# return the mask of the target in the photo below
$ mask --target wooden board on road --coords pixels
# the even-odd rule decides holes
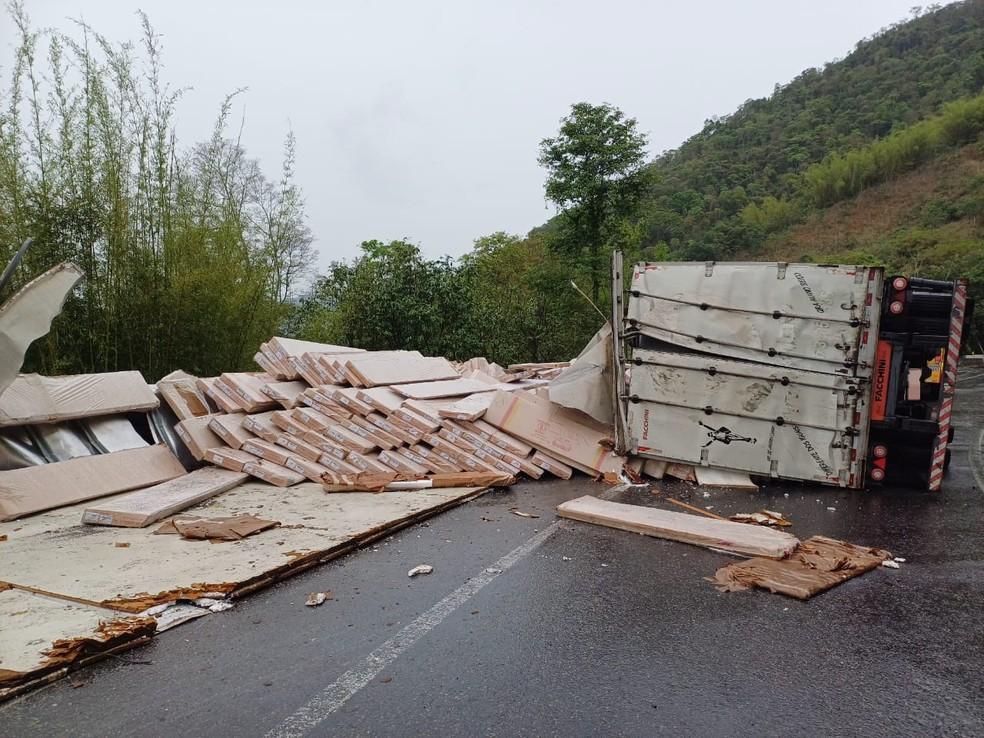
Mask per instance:
[[[797,549],[800,541],[790,534],[761,526],[705,518],[685,513],[672,512],[655,508],[605,501],[589,495],[560,504],[556,510],[561,517],[597,524],[643,534],[746,555],[777,559],[783,559]]]
[[[85,509],[82,515],[82,523],[93,525],[103,525],[125,527],[143,527],[212,498],[238,485],[248,478],[246,474],[216,467],[204,467],[172,480],[122,495]]]

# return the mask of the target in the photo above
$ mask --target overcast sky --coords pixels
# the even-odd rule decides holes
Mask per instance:
[[[543,172],[536,163],[538,141],[552,134],[573,102],[612,103],[636,119],[649,135],[651,154],[679,145],[711,116],[730,113],[746,99],[765,96],[804,69],[847,54],[858,40],[907,15],[913,0],[772,0],[657,2],[614,0],[546,2],[540,0],[343,2],[308,0],[25,0],[34,25],[70,29],[69,18],[82,18],[113,40],[138,39],[140,26],[133,11],[143,8],[164,40],[165,75],[173,86],[193,86],[180,103],[178,129],[184,146],[207,137],[224,94],[248,86],[236,109],[236,124],[245,115],[244,144],[272,177],[278,176],[282,139],[291,127],[297,136],[297,179],[304,191],[320,264],[355,255],[362,240],[409,237],[430,256],[466,253],[475,238],[499,230],[523,234],[552,215],[543,198]],[[13,40],[9,21],[0,18],[0,63],[8,74]]]

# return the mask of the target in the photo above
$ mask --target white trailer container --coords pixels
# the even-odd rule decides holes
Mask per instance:
[[[863,486],[870,415],[869,389],[877,342],[883,277],[881,268],[772,263],[646,263],[634,267],[625,318],[616,345],[619,442],[629,453],[690,464],[724,467],[770,477],[806,480],[847,487]],[[614,274],[615,318],[621,313],[621,259],[616,256]],[[628,356],[625,344],[634,345]]]

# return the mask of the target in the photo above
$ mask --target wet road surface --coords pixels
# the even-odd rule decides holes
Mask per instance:
[[[369,547],[251,596],[230,611],[198,619],[157,636],[152,643],[0,706],[0,736],[448,735],[475,736],[666,735],[739,736],[833,735],[904,736],[984,736],[984,497],[981,490],[984,371],[961,381],[952,466],[942,495],[890,490],[863,493],[772,483],[757,493],[700,490],[675,481],[614,493],[612,500],[676,509],[659,499],[669,495],[724,515],[766,508],[783,512],[800,538],[820,534],[887,549],[907,560],[899,570],[878,569],[804,603],[761,591],[721,594],[703,578],[733,559],[709,550],[556,518],[552,509],[565,499],[611,491],[587,479],[520,484],[510,490],[493,492]],[[308,592],[331,589],[334,599],[317,608],[303,606]],[[406,571],[422,562],[434,566],[433,574],[409,579]],[[510,507],[541,516],[519,518]]]

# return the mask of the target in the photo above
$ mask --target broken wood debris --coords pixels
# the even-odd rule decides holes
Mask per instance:
[[[756,587],[804,600],[893,560],[889,551],[856,545],[822,536],[815,536],[802,542],[798,550],[782,562],[766,558],[755,558],[721,567],[710,580],[721,592],[734,592]]]
[[[792,522],[786,519],[781,513],[764,509],[755,513],[741,513],[730,516],[730,520],[738,522],[777,527],[787,527],[792,525]]]
[[[192,540],[208,540],[213,542],[228,541],[236,541],[276,527],[281,523],[277,521],[264,519],[248,514],[223,517],[177,517],[165,523],[153,532],[157,534],[177,534],[184,538]]]

